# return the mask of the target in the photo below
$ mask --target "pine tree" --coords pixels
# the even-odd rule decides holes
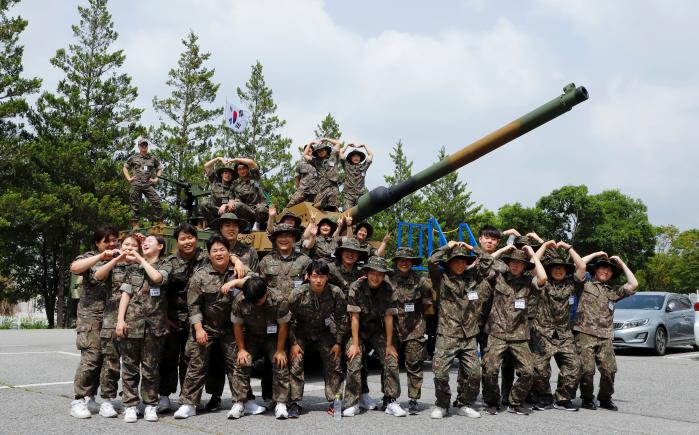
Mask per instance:
[[[314,134],[317,139],[323,138],[324,137],[339,140],[342,135],[338,124],[332,114],[328,113],[326,117],[317,126],[316,130],[314,130]]]
[[[198,36],[191,30],[183,41],[184,50],[180,55],[177,66],[169,71],[167,84],[172,90],[170,96],[164,99],[153,98],[154,109],[159,113],[161,122],[153,134],[153,138],[160,147],[155,153],[163,165],[165,175],[171,179],[200,183],[206,182],[201,166],[202,161],[208,154],[217,131],[216,121],[221,115],[222,111],[218,108],[211,108],[220,85],[213,82],[214,69],[209,69],[203,64],[211,57],[209,52],[202,53],[198,44]],[[160,190],[170,199],[176,195],[176,187],[168,184],[160,184]],[[179,220],[179,210],[175,209],[171,213],[174,220]]]
[[[262,188],[272,199],[275,204],[285,204],[291,194],[294,187],[291,160],[291,148],[292,140],[281,136],[280,129],[287,123],[276,115],[277,106],[272,97],[272,91],[265,83],[262,64],[258,61],[251,68],[251,75],[244,89],[238,88],[237,94],[241,102],[253,114],[245,130],[239,133],[231,132],[226,135],[230,137],[231,142],[225,145],[225,149],[229,157],[244,157],[254,159],[259,168],[262,175]]]
[[[138,93],[128,75],[118,73],[126,58],[121,50],[110,50],[117,38],[106,0],[89,0],[89,7],[78,7],[80,24],[72,26],[75,41],[66,49],[59,49],[51,60],[52,64],[64,72],[65,76],[58,84],[56,94],[45,92],[38,100],[36,110],[31,113],[30,120],[37,137],[23,149],[30,164],[22,179],[23,185],[7,193],[8,199],[0,204],[0,213],[11,218],[14,223],[12,235],[17,247],[14,263],[18,269],[16,274],[18,287],[32,289],[43,298],[50,327],[54,325],[54,313],[57,312],[57,323],[62,326],[64,322],[64,293],[70,284],[69,263],[82,250],[87,249],[91,230],[98,224],[124,225],[128,221],[127,186],[121,174],[121,163],[114,160],[115,153],[132,147],[132,139],[137,133],[141,110],[131,107]]]

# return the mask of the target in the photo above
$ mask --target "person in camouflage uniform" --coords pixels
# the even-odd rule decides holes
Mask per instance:
[[[230,161],[225,160],[223,157],[217,157],[205,163],[204,167],[207,178],[209,181],[209,188],[211,195],[200,203],[199,208],[199,213],[204,219],[209,224],[227,211],[232,211],[234,197],[233,190],[233,178],[235,171],[233,167],[229,166]],[[214,171],[214,166],[218,161],[223,165]]]
[[[340,145],[339,141],[327,138],[322,139],[311,142],[312,147],[307,147],[303,156],[305,160],[312,163],[316,170],[318,179],[317,190],[314,205],[317,209],[337,211],[339,203],[339,157]]]
[[[319,183],[318,173],[314,165],[309,160],[308,162],[304,157],[295,164],[295,185],[296,189],[285,208],[289,208],[300,203],[305,201],[314,202],[318,191],[318,181]],[[304,149],[304,155],[307,148],[312,152],[312,144],[308,143]]]
[[[163,217],[160,199],[156,192],[154,187],[158,181],[158,177],[162,175],[162,168],[159,160],[148,152],[150,140],[140,137],[136,140],[138,146],[139,152],[130,156],[124,165],[122,170],[124,175],[131,187],[130,200],[132,215],[132,225],[134,229],[138,229],[141,215],[141,196],[144,195],[150,203],[154,210],[154,220],[161,226]],[[130,175],[129,171],[133,171],[134,175]]]
[[[265,196],[260,183],[261,179],[260,171],[254,160],[238,157],[229,161],[234,164],[235,171],[233,178],[233,202],[229,204],[229,209],[234,212],[243,219],[255,223],[251,231],[263,230],[267,222],[268,214],[269,210],[268,205],[268,201]]]
[[[347,342],[345,349],[348,360],[345,391],[345,402],[346,408],[343,412],[343,416],[352,417],[358,412],[362,384],[361,379],[361,372],[364,358],[362,348],[363,343],[371,344],[383,367],[382,380],[382,391],[384,395],[385,413],[399,417],[407,415],[396,400],[400,395],[398,356],[393,331],[394,316],[398,313],[398,301],[390,283],[385,280],[386,273],[390,272],[385,259],[375,256],[370,258],[362,268],[368,272],[366,278],[362,277],[351,285],[347,298],[347,309],[351,317],[351,337]]]
[[[316,225],[316,217],[314,212],[311,216],[309,227],[312,235],[311,244],[307,251],[312,259],[316,259],[332,263],[334,251],[340,238],[339,233],[342,226],[342,222],[335,223],[331,218],[327,217],[322,218]]]
[[[508,352],[512,354],[519,377],[513,386],[508,399],[509,404],[508,412],[527,416],[531,411],[522,404],[530,390],[533,380],[533,357],[529,348],[530,328],[527,312],[527,302],[530,292],[537,292],[547,281],[546,273],[539,259],[530,246],[525,246],[524,250],[514,249],[503,257],[510,271],[505,275],[498,273],[495,279],[492,304],[486,330],[489,334],[488,345],[483,362],[483,386],[484,400],[487,405],[486,412],[494,416],[499,411],[500,393],[498,385],[498,377],[504,353]],[[534,278],[524,273],[525,269],[534,269]]]
[[[367,251],[361,248],[357,240],[353,238],[344,237],[340,239],[340,245],[336,247],[334,253],[335,261],[329,264],[330,283],[339,287],[346,296],[351,284],[364,274],[360,264],[366,261],[368,257]]]
[[[103,360],[101,349],[100,333],[107,296],[109,292],[109,286],[107,282],[94,279],[94,273],[107,261],[119,254],[115,249],[117,245],[117,233],[112,227],[99,227],[93,232],[92,244],[93,250],[76,257],[70,268],[71,273],[82,276],[83,287],[77,309],[76,346],[80,352],[80,362],[74,378],[74,399],[71,405],[71,416],[78,418],[89,418],[92,411],[97,412],[97,406],[94,400],[99,384],[100,373]]]
[[[118,309],[121,297],[121,286],[124,282],[129,267],[133,264],[127,259],[132,251],[140,251],[141,239],[142,235],[135,233],[130,233],[122,240],[120,254],[104,264],[94,273],[94,280],[107,283],[112,290],[107,296],[100,335],[103,360],[100,376],[100,384],[101,396],[104,400],[100,406],[100,415],[109,418],[118,416],[114,405],[117,395],[121,369],[118,341],[115,330],[118,316]]]
[[[255,276],[248,278],[242,286],[243,291],[234,298],[231,317],[236,342],[238,349],[236,370],[235,374],[237,395],[232,398],[236,401],[228,416],[232,418],[239,418],[242,414],[247,401],[252,359],[258,352],[266,354],[273,363],[273,399],[276,403],[275,410],[275,418],[282,419],[288,418],[287,404],[289,397],[289,372],[287,355],[285,349],[291,315],[289,311],[289,302],[279,291],[269,289],[265,278]]]
[[[276,225],[270,237],[274,250],[265,256],[260,263],[259,267],[261,275],[266,277],[270,287],[277,290],[286,297],[290,295],[293,289],[298,288],[303,282],[306,269],[312,260],[307,256],[295,250],[295,244],[300,237],[301,233],[298,229],[288,224],[281,223]]]
[[[551,248],[558,247],[568,252],[573,263],[568,262],[560,256],[548,255],[544,264],[549,279],[539,294],[536,315],[532,324],[532,337],[534,357],[534,370],[535,374],[532,390],[535,400],[534,409],[545,409],[551,404],[558,409],[577,411],[571,400],[574,398],[579,374],[579,365],[571,328],[569,311],[575,294],[580,292],[583,286],[586,269],[584,262],[570,244],[563,242],[554,243],[550,241],[543,244]],[[550,383],[551,371],[550,361],[553,356],[559,369],[555,401],[551,391]]]
[[[345,220],[347,228],[347,237],[355,237],[358,241],[361,247],[367,251],[370,256],[378,256],[383,257],[387,244],[390,239],[390,231],[385,235],[378,249],[373,247],[372,247],[369,240],[373,234],[373,226],[367,222],[362,222],[353,226],[352,227],[353,219],[351,216],[347,216]]]
[[[476,290],[478,282],[483,279],[490,279],[493,261],[492,257],[480,248],[475,248],[463,242],[449,241],[447,244],[434,251],[427,261],[430,279],[439,301],[437,337],[433,359],[433,366],[436,400],[435,407],[430,414],[431,418],[442,418],[448,414],[451,395],[449,384],[449,371],[454,359],[459,359],[459,368],[457,382],[458,387],[456,404],[460,406],[457,414],[472,418],[480,418],[480,413],[473,408],[480,384],[480,370],[478,358],[476,337],[479,331],[479,322],[482,316],[478,310],[483,306],[479,301],[481,297]],[[468,267],[477,260],[477,267]]]
[[[169,264],[159,258],[166,245],[163,237],[149,236],[142,242],[143,257],[136,251],[131,251],[127,257],[138,263],[128,269],[121,287],[122,293],[118,313],[118,318],[115,332],[119,339],[119,348],[122,358],[122,402],[126,408],[124,416],[124,422],[135,422],[137,418],[136,407],[139,402],[138,388],[140,382],[141,399],[146,406],[144,416],[147,421],[158,421],[157,413],[159,378],[159,363],[162,347],[167,331],[167,300],[164,289],[170,273]]]
[[[600,383],[597,397],[602,408],[614,411],[619,410],[612,400],[614,389],[614,382],[617,366],[612,344],[614,303],[628,296],[635,294],[639,284],[634,275],[625,263],[617,256],[608,257],[605,252],[597,252],[583,258],[587,263],[593,258],[599,259],[587,268],[593,278],[584,284],[583,291],[579,293],[577,309],[573,328],[580,365],[580,390],[583,401],[581,407],[588,409],[596,409],[594,398],[594,384],[595,362],[600,373]],[[627,283],[621,285],[613,285],[609,282],[623,270]]]
[[[359,197],[366,192],[365,181],[366,173],[373,160],[373,152],[364,144],[357,146],[353,144],[346,144],[340,151],[339,158],[344,169],[345,173],[343,187],[344,211],[348,210],[357,204]],[[349,147],[354,149],[345,155]],[[366,154],[360,151],[359,148],[364,148]]]
[[[416,255],[413,249],[406,247],[400,247],[397,251],[393,259],[396,269],[390,276],[390,280],[393,286],[398,302],[398,313],[395,318],[395,329],[398,340],[405,353],[405,363],[408,381],[409,413],[414,414],[418,412],[418,400],[421,395],[421,389],[423,381],[423,364],[427,356],[426,347],[426,323],[424,315],[425,311],[433,305],[431,281],[412,270],[412,266],[421,266],[422,258]]]
[[[234,284],[242,284],[243,278],[237,278],[237,274],[230,260],[228,241],[216,233],[207,242],[208,261],[196,270],[191,277],[187,286],[187,302],[191,331],[188,327],[186,350],[189,357],[189,363],[180,396],[181,407],[175,413],[175,418],[186,418],[196,415],[196,408],[200,401],[205,382],[205,377],[210,361],[212,348],[217,347],[221,349],[231,391],[234,397],[238,394],[234,380],[235,360],[237,351],[232,332],[232,325],[230,319],[232,300],[238,291]]]
[[[289,417],[298,416],[304,390],[304,356],[306,351],[314,349],[319,353],[322,361],[325,385],[325,396],[329,403],[329,414],[334,412],[333,403],[336,394],[340,393],[343,376],[341,364],[342,345],[347,325],[347,301],[341,288],[328,283],[329,268],[326,262],[314,261],[308,265],[306,272],[307,282],[292,291],[289,300],[289,306],[291,317],[289,336],[290,346],[290,398]]]
[[[201,267],[210,259],[205,251],[197,247],[198,234],[196,228],[188,223],[183,223],[174,229],[173,236],[177,242],[177,252],[168,256],[165,260],[169,265],[171,271],[166,290],[167,304],[167,321],[169,332],[164,343],[160,366],[160,382],[159,391],[160,399],[158,407],[159,412],[169,412],[171,406],[169,396],[177,391],[178,384],[182,388],[189,361],[186,344],[190,334],[190,326],[187,299],[187,285],[195,270]]]

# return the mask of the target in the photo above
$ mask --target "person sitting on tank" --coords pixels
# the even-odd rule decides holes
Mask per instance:
[[[235,170],[230,165],[231,160],[224,159],[223,157],[215,157],[205,163],[204,167],[206,175],[209,181],[209,188],[211,195],[200,203],[199,208],[199,213],[204,219],[209,224],[220,216],[228,211],[232,211],[233,199],[233,178]],[[214,171],[216,163],[223,165]]]
[[[307,254],[313,259],[329,262],[333,262],[333,254],[336,246],[340,239],[339,235],[343,224],[343,219],[341,215],[337,223],[331,217],[325,216],[316,224],[317,214],[312,212],[309,225],[310,232],[312,236],[310,245],[307,249]]]
[[[307,161],[312,163],[318,174],[317,194],[313,205],[320,210],[331,211],[337,211],[339,203],[339,160],[340,142],[337,140],[325,138],[310,142],[312,146],[305,149],[303,157]]]
[[[237,157],[230,160],[233,165],[235,171],[233,175],[233,201],[229,203],[229,210],[234,212],[242,218],[250,222],[254,222],[252,231],[264,230],[267,223],[268,213],[267,199],[266,199],[260,183],[261,178],[259,168],[253,159]]]
[[[302,238],[298,240],[295,246],[297,251],[301,251],[303,249],[310,249],[312,235],[310,230],[310,226],[306,229],[302,224],[302,218],[292,211],[287,209],[283,209],[277,220],[277,210],[275,204],[272,203],[269,209],[269,215],[267,223],[267,236],[271,237],[275,224],[286,224],[291,225],[303,232]]]
[[[366,144],[359,145],[351,144],[347,144],[340,150],[339,157],[345,173],[343,185],[343,210],[348,210],[357,204],[359,197],[366,192],[365,181],[366,173],[373,160],[373,152],[368,148]],[[353,149],[347,154],[345,154],[349,148]],[[359,150],[363,148],[365,153]]]
[[[391,235],[389,232],[384,236],[379,248],[375,248],[370,245],[369,240],[373,234],[373,226],[365,221],[352,226],[353,220],[352,216],[347,216],[345,220],[347,228],[347,237],[355,237],[359,242],[361,247],[369,252],[369,256],[376,256],[383,257],[386,247]]]
[[[296,190],[285,207],[288,208],[305,201],[310,202],[314,202],[318,190],[318,172],[311,162],[302,157],[295,165],[295,186]],[[306,152],[312,153],[313,142],[309,142],[304,148],[304,156]]]

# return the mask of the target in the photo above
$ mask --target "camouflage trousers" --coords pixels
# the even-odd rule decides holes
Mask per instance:
[[[198,207],[198,212],[205,221],[208,224],[219,217],[220,217],[219,210],[219,206],[216,205],[213,199],[210,197],[204,200],[201,200]]]
[[[285,208],[289,208],[302,202],[306,201],[311,202],[315,201],[316,194],[306,193],[300,190],[296,190],[290,199]]]
[[[104,399],[116,399],[118,391],[118,384],[121,372],[120,353],[118,347],[117,337],[114,329],[107,329],[103,328],[100,333],[101,339],[101,350],[103,358],[102,368],[100,374],[100,388],[101,392],[100,396]]]
[[[205,382],[205,390],[209,395],[214,396],[221,397],[223,393],[226,375],[225,372],[225,367],[223,354],[219,346],[213,346],[211,350],[210,360]],[[262,357],[263,371],[261,382],[262,397],[266,400],[272,398],[272,369],[271,364],[268,358]],[[253,399],[255,398],[248,380],[248,399]]]
[[[475,404],[479,389],[481,372],[477,352],[477,343],[475,337],[463,338],[447,337],[440,334],[437,337],[433,359],[433,367],[436,401],[436,406],[447,409],[450,407],[451,393],[449,382],[449,372],[454,359],[458,359],[459,365],[457,380],[457,401],[460,406]]]
[[[515,368],[519,376],[513,385],[507,401],[514,406],[521,405],[531,388],[533,381],[533,357],[527,341],[514,341],[504,340],[491,335],[488,339],[488,346],[483,361],[483,388],[484,402],[490,406],[497,406],[500,402],[500,391],[498,387],[498,376],[504,356],[508,352],[512,355]]]
[[[142,338],[125,337],[119,340],[119,348],[122,358],[122,402],[125,407],[136,406],[139,402],[139,381],[141,398],[145,405],[158,405],[159,373],[159,361],[165,336],[157,336],[147,330]]]
[[[290,377],[288,364],[282,368],[273,363],[271,364],[272,374],[272,400],[279,403],[287,403],[289,399]],[[254,358],[258,355],[264,354],[272,362],[277,344],[277,334],[270,334],[262,337],[248,336],[245,337],[246,350]],[[235,377],[235,385],[234,400],[245,401],[249,398],[250,388],[250,380],[252,369],[251,365],[243,366],[236,364]]]
[[[305,352],[311,349],[316,349],[320,354],[323,366],[324,381],[325,387],[325,396],[328,401],[334,400],[336,394],[341,392],[341,386],[343,379],[343,373],[341,367],[341,351],[337,358],[333,358],[330,351],[335,344],[335,339],[328,331],[318,337],[313,337],[301,333],[302,337],[297,337],[296,342],[301,348]],[[303,398],[305,381],[304,376],[304,353],[302,353],[297,357],[290,360],[290,402],[300,402]]]
[[[238,395],[235,373],[236,368],[237,346],[231,333],[216,337],[210,337],[209,341],[204,345],[198,344],[191,335],[185,345],[185,352],[188,356],[189,362],[182,388],[180,398],[180,403],[196,406],[200,403],[202,393],[206,380],[207,372],[211,361],[212,349],[217,348],[221,350],[222,356],[232,395],[235,399]]]
[[[350,192],[345,190],[343,193],[343,210],[348,210],[356,205],[357,205],[359,199],[366,191],[356,192]]]
[[[132,219],[135,221],[139,220],[141,216],[141,197],[145,196],[148,201],[152,206],[154,210],[154,221],[162,221],[163,215],[161,201],[154,188],[153,185],[136,181],[131,183],[130,202],[132,214]]]
[[[337,184],[329,184],[320,189],[315,198],[314,204],[316,204],[316,207],[322,210],[326,210],[331,209],[337,210],[339,203],[339,188]]]
[[[100,337],[101,321],[95,322],[80,322],[76,330],[77,334],[76,345],[81,354],[80,358],[80,362],[75,374],[74,381],[74,390],[75,398],[78,399],[88,396],[96,396],[100,381],[100,374],[103,362]]]
[[[580,371],[576,348],[572,335],[560,338],[556,337],[547,337],[537,333],[531,337],[535,344],[531,347],[534,354],[534,381],[532,387],[532,394],[541,402],[545,404],[551,404],[554,400],[550,387],[551,367],[550,361],[553,356],[559,369],[559,374],[555,394],[555,401],[573,400],[575,396],[575,392]]]
[[[421,396],[421,389],[423,382],[423,365],[426,358],[426,339],[424,338],[406,340],[400,344],[404,348],[405,359],[405,363],[408,385],[408,397],[411,399],[419,399]]]
[[[159,394],[165,396],[169,396],[177,391],[178,381],[182,389],[189,361],[189,357],[186,351],[186,345],[191,332],[186,327],[178,330],[172,330],[166,337],[163,346],[160,364],[160,379]]]
[[[393,398],[399,398],[401,393],[399,378],[399,368],[397,359],[390,356],[386,357],[386,336],[384,330],[378,330],[363,334],[362,341],[372,346],[377,357],[381,362],[383,370],[381,378],[382,384],[382,392],[384,397]],[[362,372],[364,369],[364,356],[365,350],[360,350],[360,354],[347,361],[347,368],[345,388],[345,397],[343,406],[348,407],[358,404],[359,396],[363,393]],[[347,342],[345,348],[345,352],[347,352],[352,343],[351,337]]]
[[[240,218],[245,219],[251,225],[256,222],[261,227],[266,224],[269,214],[269,209],[266,204],[260,203],[252,206],[235,199],[234,204],[235,204],[233,212]]]
[[[606,401],[611,400],[614,390],[614,383],[617,366],[611,338],[602,338],[582,333],[575,333],[574,339],[579,361],[580,371],[579,373],[581,397],[586,400],[590,400],[594,399],[594,386],[595,364],[599,370],[600,374],[599,390],[597,398],[601,401]]]

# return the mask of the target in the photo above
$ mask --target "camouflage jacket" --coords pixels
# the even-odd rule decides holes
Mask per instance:
[[[165,291],[169,277],[170,269],[168,263],[163,260],[157,260],[152,266],[161,273],[163,280],[160,284],[153,284],[141,265],[134,265],[128,268],[124,278],[124,282],[120,288],[131,296],[125,315],[125,321],[128,326],[128,336],[132,338],[143,338],[146,330],[154,335],[159,336],[167,333],[166,321],[167,315],[167,299]]]
[[[225,183],[218,175],[215,171],[212,171],[207,174],[209,179],[209,189],[211,192],[211,203],[217,207],[219,207],[234,197],[233,190],[233,183]]]
[[[310,289],[310,285],[306,283],[293,290],[289,299],[289,308],[291,313],[290,332],[290,344],[296,344],[296,337],[307,337],[315,339],[328,332],[335,338],[335,343],[342,344],[347,330],[347,301],[343,292],[339,287],[328,284],[321,294],[317,294]]]
[[[121,288],[129,268],[135,266],[124,262],[115,265],[106,281],[110,289],[107,295],[104,312],[104,316],[102,324],[102,329],[104,332],[103,337],[108,338],[112,337],[118,318],[118,309],[121,298]]]
[[[376,252],[377,250],[371,246],[368,240],[366,240],[362,242],[359,242],[361,248],[366,250],[368,254],[369,257],[377,255]]]
[[[257,273],[259,272],[259,261],[257,252],[254,248],[238,240],[232,247],[230,250],[230,254],[238,257],[242,262],[246,266],[254,272]]]
[[[313,259],[323,260],[329,262],[333,261],[333,255],[338,242],[340,238],[331,236],[325,237],[318,235],[316,238],[315,243],[311,251],[309,256]]]
[[[350,286],[347,298],[347,311],[351,313],[355,312],[359,313],[360,324],[359,329],[360,337],[366,338],[377,332],[383,332],[384,324],[384,319],[386,315],[397,315],[398,311],[398,301],[391,284],[387,281],[383,281],[377,290],[371,290],[366,279],[354,281]]]
[[[237,277],[232,264],[222,273],[215,270],[209,262],[195,270],[189,281],[186,291],[189,320],[190,325],[201,323],[206,332],[214,336],[232,335],[231,313],[233,296],[241,291],[233,288],[228,294],[221,293],[221,286]]]
[[[318,186],[319,191],[328,186],[337,186],[339,183],[339,154],[333,147],[329,157],[321,159],[316,157],[312,158],[312,163],[318,174],[319,181]]]
[[[298,288],[303,282],[307,266],[312,260],[306,255],[293,251],[289,256],[285,258],[276,250],[268,254],[260,261],[259,268],[260,274],[267,278],[269,287],[277,290],[288,299],[293,289]]]
[[[269,290],[265,301],[260,307],[252,302],[246,300],[244,294],[241,292],[234,298],[231,316],[232,323],[243,325],[245,332],[246,339],[251,336],[259,339],[278,332],[278,324],[288,323],[291,318],[288,299],[279,292],[275,290]]]
[[[351,270],[347,271],[341,263],[335,262],[328,263],[330,271],[329,282],[334,285],[339,287],[346,296],[349,291],[350,285],[363,275],[363,271],[361,270],[359,265],[356,262]]]
[[[149,153],[144,156],[139,153],[135,153],[129,157],[125,164],[126,168],[134,172],[135,182],[148,184],[150,179],[155,177],[158,171],[162,167],[159,161],[156,157]]]
[[[208,256],[206,252],[200,248],[196,248],[194,256],[188,260],[181,258],[178,253],[173,254],[167,257],[165,261],[169,264],[171,271],[166,290],[168,319],[177,325],[180,330],[188,328],[188,320],[189,316],[188,305],[187,285],[195,270],[208,262]]]
[[[83,287],[78,304],[77,311],[77,320],[78,326],[85,324],[102,324],[105,306],[110,285],[108,281],[103,282],[97,281],[94,277],[94,273],[103,265],[107,263],[103,261],[100,261],[90,269],[81,274]],[[92,257],[100,253],[96,251],[91,251],[76,257],[74,261],[80,260]]]
[[[233,181],[233,185],[232,190],[234,198],[250,206],[254,206],[265,201],[260,182],[260,173],[258,168],[250,169],[249,173],[249,177],[244,180],[239,178]]]
[[[343,159],[342,163],[345,173],[343,190],[345,194],[357,197],[362,195],[366,191],[365,182],[366,173],[372,162],[365,160],[358,164],[352,164]]]
[[[432,288],[430,280],[412,270],[406,277],[398,272],[393,273],[389,279],[393,286],[398,303],[398,312],[394,326],[399,340],[404,341],[412,339],[422,339],[426,332],[426,324],[424,315],[424,311],[428,306],[433,304],[432,295]]]
[[[540,291],[536,284],[537,278],[525,273],[516,279],[509,272],[505,274],[498,274],[495,279],[492,303],[487,323],[486,330],[489,334],[504,340],[518,341],[530,339],[530,320],[527,313],[529,294]]]
[[[446,244],[432,253],[428,260],[428,268],[432,286],[436,293],[439,301],[437,333],[446,337],[467,338],[477,335],[482,317],[481,311],[485,305],[482,299],[483,294],[478,292],[478,285],[480,281],[492,275],[493,258],[478,247],[474,251],[478,257],[476,266],[469,268],[460,276],[455,275],[447,269],[441,270],[440,263],[444,255],[448,254],[450,250]]]
[[[614,303],[628,296],[635,294],[637,290],[631,290],[629,284],[611,286],[595,280],[584,282],[583,291],[579,293],[579,297],[573,330],[575,331],[602,338],[613,338],[613,323]]]
[[[316,168],[311,163],[304,160],[297,162],[295,169],[295,176],[299,178],[298,190],[305,194],[309,195],[318,193],[318,174]]]
[[[533,327],[539,334],[550,338],[555,338],[572,337],[570,317],[570,308],[572,304],[572,298],[582,290],[585,281],[579,280],[575,275],[569,275],[563,280],[557,283],[550,279],[547,282],[538,293],[538,300],[536,314],[534,318]]]

